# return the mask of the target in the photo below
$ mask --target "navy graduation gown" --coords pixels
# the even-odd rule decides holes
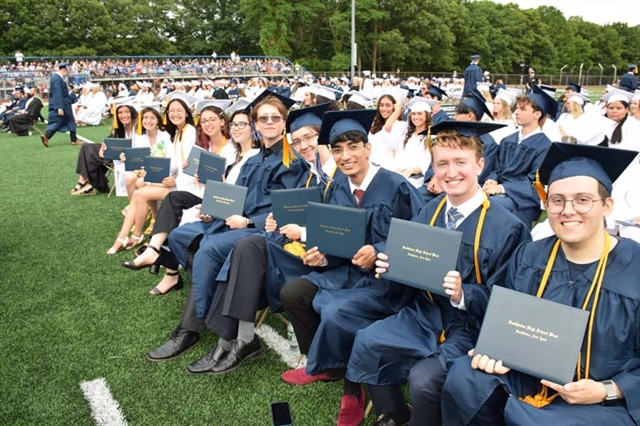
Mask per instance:
[[[466,311],[454,308],[447,298],[433,294],[433,302],[425,292],[417,292],[414,300],[397,314],[373,324],[357,333],[347,372],[347,379],[354,382],[385,386],[402,384],[406,381],[410,369],[421,359],[431,356],[439,356],[443,363],[463,355],[475,344],[481,323],[477,322],[469,315],[469,311],[485,310],[490,290],[484,285],[477,284],[474,259],[474,241],[481,210],[480,206],[458,226],[457,230],[463,233],[462,244],[456,267],[462,278]],[[530,233],[524,224],[514,216],[498,206],[491,206],[485,217],[478,253],[482,283],[486,283],[489,278],[504,273],[503,266],[517,247],[522,243],[531,240]],[[444,193],[422,208],[413,221],[428,224],[444,196]],[[443,208],[436,219],[435,226],[446,228],[445,208]],[[438,346],[438,338],[444,328],[447,341]]]
[[[447,114],[444,110],[440,109],[437,113],[432,115],[432,124],[433,126],[440,123],[444,121],[448,121],[449,120],[449,116]]]
[[[216,279],[228,255],[239,240],[263,229],[266,219],[271,207],[270,191],[276,189],[295,188],[305,186],[309,165],[304,161],[299,159],[290,163],[289,168],[282,165],[282,156],[280,152],[276,152],[263,159],[263,155],[252,156],[243,166],[236,184],[248,188],[243,215],[253,220],[255,227],[232,230],[220,219],[207,224],[196,222],[179,227],[169,234],[169,243],[172,251],[181,265],[186,266],[189,247],[191,243],[201,230],[205,231],[193,261],[192,274],[194,297],[197,317],[201,318],[206,316],[216,289]]]
[[[600,404],[582,405],[569,405],[558,397],[549,406],[539,409],[518,400],[517,397],[537,394],[541,389],[539,379],[513,370],[504,375],[493,375],[471,369],[469,356],[461,357],[452,363],[443,391],[443,416],[445,424],[455,425],[468,423],[497,387],[501,386],[510,394],[503,412],[508,424],[640,424],[640,271],[636,260],[640,258],[640,244],[628,239],[619,239],[617,245],[609,254],[593,328],[590,370],[590,378],[597,381],[612,379],[625,395],[624,403],[606,407]],[[555,236],[520,246],[508,263],[504,282],[490,280],[488,286],[500,285],[532,295],[536,294],[553,245],[556,240]],[[548,282],[543,298],[580,308],[591,285],[597,266],[597,261],[572,281],[566,259],[560,248]],[[586,337],[581,350],[582,372],[585,366]]]
[[[504,186],[506,193],[489,197],[492,203],[497,203],[514,214],[530,227],[532,222],[537,219],[541,212],[540,199],[534,186],[535,174],[539,168],[551,144],[550,140],[541,132],[525,139],[518,145],[518,139],[519,133],[517,132],[502,140],[498,148],[494,169],[486,178],[494,180]]]
[[[477,83],[483,82],[483,78],[482,69],[476,64],[472,63],[465,69],[464,76],[464,84],[462,96],[463,98],[468,95],[470,95],[473,91],[477,90]]]
[[[341,260],[337,262],[330,261],[326,271],[315,271],[303,277],[318,285],[320,289],[313,302],[314,309],[321,315],[321,321],[308,353],[307,372],[313,374],[331,368],[346,368],[355,334],[358,330],[367,326],[377,319],[383,318],[396,312],[411,299],[414,290],[401,285],[375,279],[375,268],[364,270],[351,264],[351,260]],[[418,193],[407,180],[399,174],[380,168],[362,198],[361,207],[367,210],[367,244],[373,245],[377,253],[384,252],[389,226],[392,217],[408,220],[415,215],[422,203]],[[331,202],[335,204],[356,207],[356,201],[347,184],[335,189]]]
[[[72,132],[76,130],[76,126],[67,85],[63,78],[55,72],[50,79],[50,90],[48,123],[46,131],[51,131]],[[58,109],[65,111],[63,116],[58,115]]]
[[[484,166],[482,171],[478,178],[479,185],[483,185],[488,176],[494,171],[495,165],[499,146],[491,135],[487,134],[482,134],[479,138],[483,145],[483,150]]]

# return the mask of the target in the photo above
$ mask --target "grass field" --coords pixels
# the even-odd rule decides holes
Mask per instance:
[[[149,297],[146,293],[160,279],[145,272],[133,272],[120,267],[120,262],[134,258],[131,251],[108,257],[105,252],[112,244],[121,225],[121,211],[127,199],[99,195],[91,197],[73,197],[68,194],[76,181],[75,169],[78,147],[70,145],[68,135],[56,133],[46,150],[37,135],[18,138],[1,132],[0,137],[0,296],[1,330],[0,349],[0,425],[89,425],[93,423],[90,409],[79,387],[79,382],[104,377],[130,425],[271,425],[270,403],[289,400],[296,425],[335,425],[341,392],[341,383],[319,383],[304,387],[294,387],[281,381],[280,375],[287,367],[271,349],[262,357],[225,376],[192,377],[184,372],[187,365],[205,355],[216,339],[208,333],[200,345],[177,360],[164,363],[146,362],[146,353],[160,345],[177,323],[188,289],[161,297]],[[78,128],[79,135],[100,141],[108,132],[108,127]],[[270,316],[272,326],[283,328]]]

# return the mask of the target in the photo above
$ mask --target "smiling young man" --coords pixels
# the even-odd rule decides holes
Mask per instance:
[[[356,331],[377,319],[393,314],[404,301],[402,288],[392,289],[384,282],[374,279],[374,264],[377,253],[383,250],[392,216],[409,220],[421,206],[419,195],[407,180],[397,173],[373,166],[369,161],[371,147],[367,139],[368,129],[373,119],[372,110],[326,112],[318,141],[331,144],[333,156],[339,169],[347,178],[338,183],[328,203],[363,209],[367,211],[366,242],[350,260],[326,257],[315,247],[308,248],[302,257],[304,264],[318,268],[316,271],[287,283],[280,292],[280,298],[295,330],[301,353],[308,354],[307,367],[288,371],[283,374],[283,380],[291,384],[304,385],[319,380],[329,380],[341,377],[345,370]],[[360,424],[364,407],[364,395],[359,385],[345,381],[338,426]]]
[[[636,155],[636,152],[581,145],[555,143],[550,149],[539,171],[541,183],[548,184],[547,209],[550,223],[555,235],[546,239],[521,245],[514,253],[506,267],[504,279],[492,280],[487,285],[498,285],[553,301],[589,311],[590,320],[577,361],[576,375],[571,383],[552,383],[508,368],[500,361],[472,352],[454,361],[447,376],[442,395],[443,418],[446,425],[555,424],[598,425],[606,424],[625,425],[639,424],[640,416],[640,271],[636,260],[640,258],[640,245],[634,241],[610,236],[604,229],[604,221],[613,209],[614,201],[610,196],[612,184]],[[534,396],[536,407],[521,399],[528,396]]]
[[[473,321],[470,313],[483,308],[487,302],[489,291],[483,284],[496,273],[519,244],[530,240],[529,232],[521,221],[500,207],[491,205],[477,182],[484,165],[483,146],[477,136],[494,130],[499,125],[488,123],[447,121],[431,128],[436,136],[432,150],[433,168],[445,192],[422,208],[412,221],[463,232],[461,252],[455,270],[441,278],[449,298],[417,291],[413,301],[394,315],[358,331],[351,355],[346,378],[354,382],[367,384],[376,412],[381,417],[376,425],[400,425],[410,421],[411,425],[441,425],[440,404],[440,391],[446,376],[446,362],[463,355],[474,345],[480,326]],[[376,271],[383,278],[392,259],[380,253]],[[413,411],[409,410],[400,385],[409,380]],[[446,339],[442,344],[439,340],[444,329]],[[479,240],[478,249],[473,249],[477,236]]]

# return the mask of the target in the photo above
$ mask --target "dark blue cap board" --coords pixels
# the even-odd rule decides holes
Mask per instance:
[[[308,126],[321,126],[324,113],[328,110],[332,103],[325,103],[318,105],[295,110],[290,112],[287,119],[286,128],[288,133],[293,133],[301,128]]]
[[[357,131],[367,135],[375,117],[377,111],[373,109],[366,109],[362,110],[329,111],[324,114],[321,128],[319,133],[318,144],[331,144],[337,137],[346,132],[353,131]]]
[[[477,120],[481,120],[485,114],[489,117],[492,117],[492,112],[488,108],[485,100],[483,96],[476,90],[472,90],[469,95],[462,99],[461,103],[469,107],[474,113],[477,119]]]
[[[267,98],[271,96],[275,97],[281,101],[284,105],[287,110],[291,108],[296,102],[292,99],[288,97],[283,96],[279,94],[269,90],[265,90],[257,96],[246,108],[246,110],[251,111],[258,103]]]
[[[581,87],[579,84],[571,82],[570,81],[565,89],[565,90],[570,89],[576,92],[576,93],[580,93],[581,91]]]
[[[467,137],[472,136],[478,137],[479,136],[499,129],[506,126],[505,124],[487,122],[465,121],[456,121],[448,120],[433,126],[429,129],[420,132],[420,135],[428,135],[426,134],[436,135],[442,132],[451,131]]]
[[[634,151],[581,144],[553,143],[549,149],[540,167],[539,172],[540,181],[544,184],[549,185],[558,180],[578,176],[590,176],[599,182],[611,193],[613,183],[619,177],[638,154]]]
[[[446,92],[442,89],[436,86],[432,85],[428,91],[428,93],[435,97],[439,100],[442,100],[442,98],[447,96]]]
[[[557,110],[557,103],[552,97],[539,87],[536,85],[532,85],[532,92],[528,96],[538,107],[542,112],[543,116],[550,115],[555,115]]]

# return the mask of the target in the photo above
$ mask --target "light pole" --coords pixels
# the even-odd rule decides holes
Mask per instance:
[[[355,67],[357,56],[357,46],[355,40],[355,0],[351,0],[351,59],[350,78],[353,83],[355,76]]]
[[[600,68],[601,69],[599,81],[599,86],[603,85],[602,84],[603,68],[603,67],[599,62],[598,65]]]
[[[563,70],[569,65],[565,64],[560,70],[560,74],[559,81],[560,85],[562,85],[562,76]]]

